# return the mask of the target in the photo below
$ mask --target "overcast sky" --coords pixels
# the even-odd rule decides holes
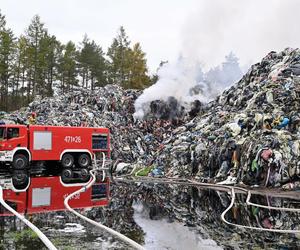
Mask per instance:
[[[197,0],[173,1],[175,0],[153,0],[149,1],[137,0],[40,0],[29,0],[23,1],[1,0],[0,6],[2,13],[6,16],[8,27],[12,28],[16,35],[23,33],[25,28],[29,25],[30,21],[35,14],[39,14],[42,20],[45,24],[51,34],[55,35],[58,39],[64,42],[71,40],[75,42],[80,42],[85,32],[92,39],[102,46],[105,52],[116,35],[118,28],[123,25],[129,37],[132,42],[140,42],[143,50],[147,53],[148,65],[153,71],[157,67],[161,60],[172,60],[176,58],[180,49],[180,31],[187,17],[196,6]]]
[[[287,47],[299,47],[300,41],[300,34],[298,26],[300,22],[300,0],[105,0],[1,0],[1,12],[6,15],[8,27],[12,28],[16,35],[20,35],[29,24],[34,14],[39,14],[50,34],[55,35],[61,42],[73,41],[77,44],[81,41],[85,33],[99,44],[106,51],[116,34],[119,27],[123,25],[129,37],[132,42],[140,42],[143,50],[147,53],[148,64],[152,72],[156,69],[161,60],[175,61],[180,56],[191,58],[191,62],[197,60],[209,66],[214,66],[221,62],[230,51],[235,52],[240,59],[242,64],[254,63],[271,50],[281,50]]]

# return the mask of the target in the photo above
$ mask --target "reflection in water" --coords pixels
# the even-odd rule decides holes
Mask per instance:
[[[173,185],[149,184],[120,184],[112,186],[110,203],[107,207],[90,209],[82,212],[90,218],[100,222],[128,236],[151,249],[161,249],[165,248],[176,249],[207,249],[207,247],[229,249],[299,249],[299,235],[293,234],[283,234],[243,229],[227,225],[221,220],[220,215],[230,205],[231,197],[227,192],[219,192],[192,187]],[[129,249],[123,243],[100,230],[81,221],[70,213],[64,212],[52,212],[52,213],[32,215],[31,219],[56,245],[60,249]],[[226,219],[236,224],[268,228],[293,229],[299,229],[300,220],[299,213],[264,209],[246,205],[246,195],[238,193],[233,207],[226,215]],[[16,239],[28,239],[28,235],[20,237],[11,233],[21,231],[25,228],[23,224],[11,217],[1,217],[0,240],[0,249],[20,249],[15,246]],[[258,195],[252,195],[251,202],[265,205],[281,207],[299,208],[299,200]],[[181,235],[185,235],[180,242],[187,239],[190,244],[189,248],[183,247],[174,248],[173,241],[167,241],[174,236],[179,239]],[[139,213],[132,208],[136,201],[142,201],[144,210]],[[154,244],[160,244],[163,240],[156,241],[160,236],[167,240],[163,246]],[[28,241],[24,240],[24,249],[31,249]],[[42,246],[41,242],[37,241],[38,246]],[[169,233],[163,236],[162,232]]]
[[[48,212],[53,211],[66,210],[64,203],[65,198],[70,194],[76,191],[85,185],[84,183],[64,184],[59,176],[53,176],[49,177],[34,177],[30,178],[30,184],[24,189],[20,190],[16,190],[9,180],[3,189],[3,200],[19,213],[24,214],[31,214]],[[109,190],[109,180],[107,177],[103,182],[99,176],[91,188],[71,198],[69,203],[72,208],[83,208],[105,206],[108,204]],[[11,215],[10,212],[6,211],[0,204],[0,216]]]
[[[220,217],[223,211],[230,205],[231,197],[227,192],[219,192],[192,187],[188,187],[172,185],[144,184],[139,187],[139,195],[150,208],[154,204],[158,204],[163,207],[165,212],[169,217],[174,219],[194,228],[203,239],[212,238],[218,245],[226,249],[241,248],[241,249],[259,247],[257,248],[280,249],[284,246],[290,249],[299,249],[300,245],[299,240],[299,235],[295,234],[285,234],[269,232],[261,232],[256,230],[242,229],[225,224]],[[237,224],[258,227],[288,229],[299,229],[300,218],[299,213],[264,209],[246,205],[246,194],[237,194],[233,208],[226,214],[226,220]],[[271,197],[267,197],[259,195],[252,195],[251,202],[265,205],[291,207],[299,208],[299,201],[292,199]]]
[[[30,183],[23,190],[16,190],[12,183],[11,179],[4,180],[3,197],[4,201],[21,214],[23,214],[45,233],[56,246],[71,247],[71,249],[78,249],[77,245],[84,248],[91,249],[97,245],[108,244],[108,248],[114,245],[107,235],[103,238],[107,240],[101,240],[102,233],[94,229],[95,235],[86,230],[86,226],[76,223],[79,219],[74,216],[67,215],[69,213],[59,212],[65,210],[64,201],[67,196],[85,185],[85,183],[72,183],[64,184],[59,176],[43,177],[40,176],[30,177]],[[35,233],[27,228],[21,221],[15,219],[10,212],[0,205],[0,229],[0,249],[31,249],[32,245],[40,248],[44,248],[44,246]],[[84,213],[89,213],[94,207],[96,212],[99,207],[107,206],[109,199],[109,179],[102,180],[102,176],[96,176],[96,182],[88,189],[72,198],[69,203],[71,207],[79,209]]]
[[[262,208],[255,206],[245,206],[246,202],[246,195],[238,195],[233,207],[232,206],[231,215],[228,215],[229,220],[234,223],[241,225],[251,226],[258,228],[276,229],[285,230],[300,230],[299,219],[299,213],[291,211],[280,211],[272,208],[272,207],[279,208],[299,209],[299,201],[290,199],[285,199],[274,197],[258,195],[251,195],[251,202],[253,203],[270,207],[270,209]],[[246,213],[248,220],[244,220]]]
[[[204,248],[209,250],[216,249],[220,249],[213,240],[208,239],[204,240],[202,239],[196,234],[182,224],[174,221],[167,220],[166,218],[162,218],[158,219],[158,211],[154,212],[157,219],[153,218],[153,211],[141,202],[134,202],[133,207],[135,212],[134,215],[134,219],[138,225],[140,225],[146,234],[145,237],[145,245],[144,245],[147,250],[166,249],[174,250],[177,249],[190,249],[188,250],[204,249]],[[152,217],[153,219],[149,219]]]

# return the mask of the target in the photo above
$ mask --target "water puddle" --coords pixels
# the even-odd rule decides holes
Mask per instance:
[[[205,249],[210,250],[223,249],[218,246],[216,242],[210,239],[203,239],[198,235],[192,231],[186,226],[181,223],[173,221],[172,222],[165,218],[155,220],[151,220],[149,214],[149,209],[144,205],[140,202],[134,202],[133,205],[134,211],[134,215],[133,217],[136,223],[142,228],[145,233],[145,248],[148,250],[166,249],[173,250],[185,249],[194,250]]]

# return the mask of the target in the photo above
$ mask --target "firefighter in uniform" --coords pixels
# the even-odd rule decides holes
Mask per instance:
[[[34,112],[32,112],[28,119],[30,125],[35,125],[36,123],[36,113]]]

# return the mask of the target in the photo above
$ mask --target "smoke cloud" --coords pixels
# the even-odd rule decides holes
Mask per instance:
[[[300,35],[298,27],[300,20],[299,12],[300,4],[300,0],[267,0],[263,1],[259,0],[199,0],[199,7],[188,17],[181,33],[182,41],[182,54],[192,61],[201,59],[207,69],[220,63],[227,54],[232,50],[239,58],[242,65],[256,62],[272,50],[279,51],[289,47],[295,48],[299,47],[300,41]]]
[[[189,65],[189,61],[182,58],[175,63],[167,63],[158,71],[158,75],[159,79],[157,83],[144,90],[142,95],[136,100],[135,105],[135,111],[136,109],[135,118],[142,118],[144,114],[150,112],[150,101],[157,100],[168,101],[169,97],[174,97],[183,105],[196,99],[201,99],[201,93],[199,96],[190,94],[190,89],[197,84],[197,79],[199,75],[199,68],[195,66],[196,64]],[[203,95],[202,97],[206,99],[202,101],[208,101]]]
[[[287,47],[295,48],[300,46],[300,33],[298,32],[300,0],[270,0],[266,1],[256,0],[247,1],[241,0],[198,0],[199,8],[194,11],[187,19],[181,33],[182,41],[182,49],[179,53],[179,60],[176,62],[171,62],[163,66],[158,73],[159,79],[157,83],[145,90],[135,103],[136,112],[134,117],[141,118],[148,112],[150,102],[157,99],[166,101],[169,96],[174,96],[182,105],[196,99],[202,102],[206,102],[210,100],[231,84],[238,80],[241,75],[241,71],[230,69],[232,77],[223,82],[221,78],[227,76],[221,66],[216,68],[232,50],[239,58],[242,65],[249,65],[259,60],[272,50],[279,51]],[[199,89],[198,93],[191,95],[191,91],[195,87]],[[202,75],[201,67],[206,72]],[[236,75],[232,75],[235,71]]]

